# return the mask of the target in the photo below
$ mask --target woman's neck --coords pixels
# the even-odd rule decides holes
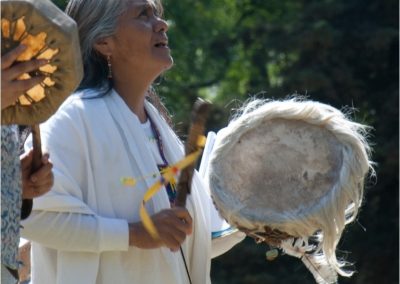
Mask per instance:
[[[141,123],[144,123],[147,119],[147,115],[145,111],[144,104],[145,98],[149,89],[149,85],[141,84],[143,85],[128,83],[122,83],[114,80],[114,88],[128,106],[132,112],[134,112],[138,117]]]
[[[128,106],[139,118],[142,123],[147,120],[147,116],[144,107],[144,102],[149,89],[152,83],[157,77],[155,72],[151,72],[148,70],[139,70],[129,67],[128,64],[114,64],[113,71],[113,79],[114,87],[117,92],[122,98]],[[133,70],[137,70],[133,75]]]

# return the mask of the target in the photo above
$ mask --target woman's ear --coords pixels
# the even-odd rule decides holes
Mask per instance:
[[[96,51],[106,57],[112,54],[112,44],[110,36],[105,38],[102,38],[96,41],[96,42],[93,47]]]

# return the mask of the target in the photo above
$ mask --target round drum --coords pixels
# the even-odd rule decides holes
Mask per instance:
[[[22,94],[14,104],[3,110],[1,114],[2,124],[17,124],[28,125],[41,123],[49,118],[70,93],[74,91],[82,79],[83,72],[77,27],[75,21],[59,9],[50,0],[1,0],[1,54],[3,55],[23,43],[28,48],[17,59],[16,63],[33,59],[49,59],[49,64],[41,67],[35,72],[23,74],[19,79],[28,79],[35,76],[45,76],[44,81]]]
[[[255,101],[251,103],[225,128],[218,133],[210,160],[208,176],[212,197],[220,213],[228,222],[256,239],[281,248],[287,253],[314,262],[310,267],[328,267],[328,278],[335,282],[336,272],[347,275],[336,260],[335,251],[345,225],[354,220],[362,201],[364,179],[372,165],[369,159],[369,148],[364,137],[365,127],[349,120],[342,112],[330,106],[312,101],[287,100],[265,102]]]

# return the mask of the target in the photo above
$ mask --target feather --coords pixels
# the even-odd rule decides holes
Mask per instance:
[[[284,252],[290,255],[295,257],[300,258],[306,253],[308,253],[314,251],[316,247],[315,245],[311,245],[308,243],[308,239],[298,238],[290,238],[281,242],[280,247]]]
[[[310,244],[309,243],[308,239],[304,238],[291,238],[281,242],[280,247],[287,254],[301,259],[304,264],[313,275],[315,279],[317,284],[330,284],[337,283],[337,273],[333,267],[329,264],[325,256],[316,245]]]
[[[318,284],[332,284],[337,283],[338,278],[337,273],[327,261],[325,256],[322,254],[313,254],[315,255],[304,254],[301,258],[302,261],[309,270],[313,275],[315,279]]]

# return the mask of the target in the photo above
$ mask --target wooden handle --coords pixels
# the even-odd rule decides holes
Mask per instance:
[[[192,113],[192,121],[187,140],[185,146],[185,154],[186,156],[194,152],[198,149],[197,142],[200,136],[204,134],[205,129],[205,125],[210,108],[211,104],[201,99],[197,99],[194,105]],[[190,194],[193,174],[196,162],[182,170],[179,179],[177,186],[177,196],[175,202],[175,206],[185,207],[186,203],[187,194]]]
[[[32,162],[31,173],[35,172],[41,167],[42,161],[41,162],[42,157],[41,142],[39,125],[37,124],[36,124],[31,126],[32,141],[33,147],[33,153]],[[22,203],[21,214],[21,219],[23,220],[27,218],[30,214],[32,210],[33,206],[33,202],[32,199],[23,199]]]
[[[42,160],[42,155],[41,142],[39,125],[37,124],[33,125],[32,126],[32,131],[33,153],[32,169],[31,170],[32,173],[39,169],[40,168],[42,163],[41,158]]]

